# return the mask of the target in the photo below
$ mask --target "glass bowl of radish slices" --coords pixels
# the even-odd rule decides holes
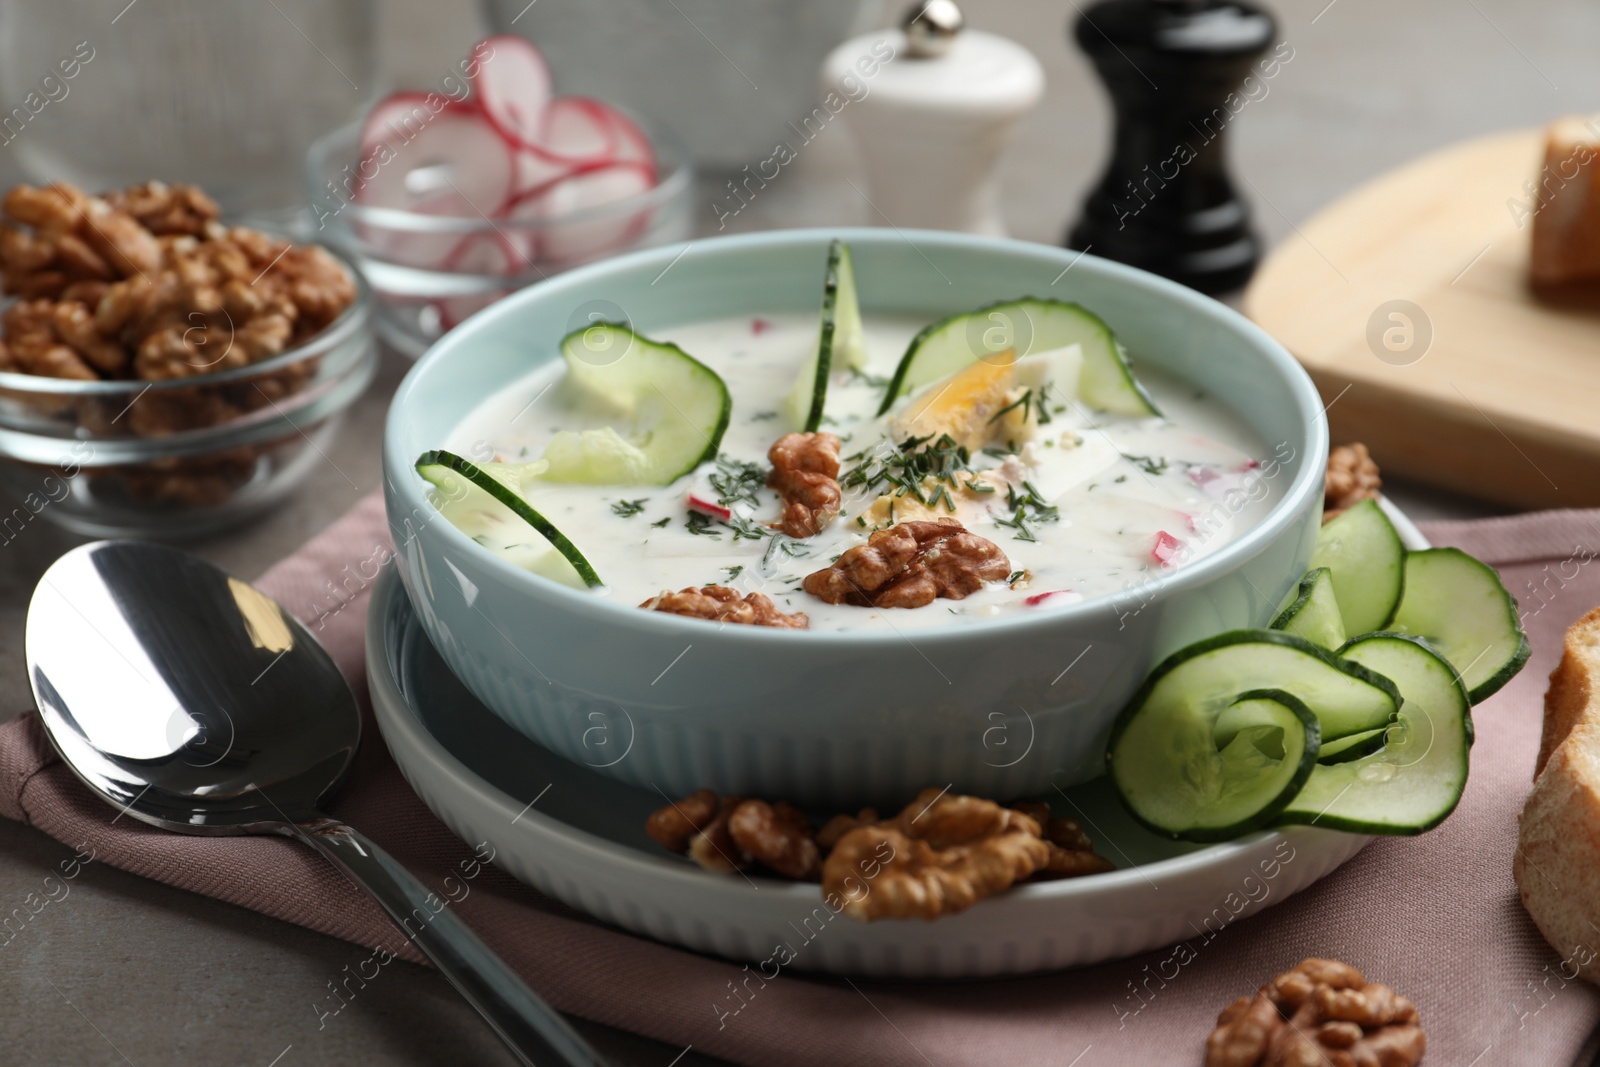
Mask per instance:
[[[472,314],[518,289],[578,265],[636,249],[687,238],[693,169],[680,141],[663,125],[591,97],[554,94],[547,65],[533,45],[519,37],[499,36],[481,41],[437,90],[398,92],[378,102],[362,121],[334,131],[312,145],[306,166],[316,237],[345,251],[367,277],[377,300],[375,327],[385,341],[413,358]]]

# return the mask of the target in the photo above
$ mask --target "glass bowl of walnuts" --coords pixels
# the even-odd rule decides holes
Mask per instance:
[[[0,279],[7,302],[0,314],[0,489],[10,499],[0,517],[0,542],[8,542],[38,516],[91,536],[194,536],[229,526],[284,498],[320,461],[344,413],[376,373],[377,352],[369,327],[371,296],[353,266],[327,249],[220,222],[216,204],[196,187],[150,182],[95,197],[64,183],[13,187],[0,202]]]

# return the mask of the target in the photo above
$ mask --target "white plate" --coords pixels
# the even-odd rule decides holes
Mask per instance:
[[[376,586],[367,626],[368,670],[376,719],[398,766],[424,802],[463,840],[490,842],[499,865],[528,884],[604,921],[656,939],[750,963],[773,960],[801,970],[914,978],[971,978],[1067,968],[1128,956],[1210,932],[1289,897],[1332,871],[1368,843],[1362,836],[1304,828],[1258,833],[1229,843],[1205,846],[1168,842],[1135,825],[1101,781],[1067,790],[1056,797],[1056,813],[1077,817],[1102,853],[1123,869],[1099,876],[1022,886],[936,923],[888,921],[865,925],[834,914],[822,904],[818,886],[751,877],[711,875],[654,844],[642,831],[647,814],[666,803],[660,794],[630,786],[554,755],[513,730],[479,703],[448,670],[416,623],[410,604],[390,565]],[[1408,519],[1388,508],[1409,547],[1427,544]]]

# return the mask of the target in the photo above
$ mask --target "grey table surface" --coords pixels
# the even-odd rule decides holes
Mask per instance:
[[[71,893],[0,950],[0,1062],[14,1065],[220,1063],[286,1067],[341,1063],[412,1065],[511,1062],[463,1002],[432,972],[401,964],[320,1028],[315,1007],[336,975],[365,950],[245,910],[174,890],[96,862],[71,883]],[[1295,223],[1367,178],[1431,149],[1480,133],[1533,124],[1600,104],[1599,7],[1584,0],[1407,0],[1275,0],[1293,59],[1233,124],[1233,160],[1268,240],[1301,240]],[[1005,215],[1016,237],[1058,242],[1106,151],[1108,109],[1086,65],[1067,44],[1063,27],[1078,5],[1037,0],[965,0],[970,23],[1026,42],[1048,72],[1048,94],[1002,159]],[[188,546],[238,574],[256,576],[379,485],[377,444],[388,398],[408,367],[403,357],[386,352],[379,380],[351,414],[329,458],[291,502],[246,528]],[[855,173],[852,148],[831,132],[737,221],[737,229],[875,222],[845,178]],[[383,6],[383,47],[392,80],[402,85],[449,65],[480,32],[469,1],[392,0]],[[0,717],[10,718],[29,707],[20,637],[27,599],[42,569],[79,539],[39,522],[0,549]],[[0,914],[21,902],[72,850],[36,831],[0,820]],[[717,1060],[581,1021],[578,1026],[617,1064],[691,1067]],[[1492,505],[1396,485],[1392,495],[1418,518],[1495,514]],[[711,231],[714,175],[706,177],[702,231]],[[700,63],[704,56],[662,57]]]

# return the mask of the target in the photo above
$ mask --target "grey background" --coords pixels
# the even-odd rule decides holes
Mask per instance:
[[[314,1007],[338,973],[367,955],[359,948],[239,909],[157,885],[94,862],[70,883],[70,897],[49,907],[0,952],[0,1061],[15,1065],[219,1063],[254,1065],[507,1063],[511,1062],[440,978],[397,963],[319,1032]],[[1582,0],[1279,0],[1273,5],[1295,57],[1233,124],[1233,154],[1261,228],[1272,241],[1299,240],[1294,224],[1365,179],[1433,148],[1474,135],[1600,107],[1600,7]],[[1063,33],[1075,4],[1025,0],[965,0],[970,23],[1024,41],[1046,66],[1049,92],[1002,160],[1007,221],[1018,237],[1057,242],[1103,158],[1109,122],[1099,88]],[[330,456],[337,466],[318,469],[293,502],[246,529],[190,546],[236,573],[257,575],[378,485],[377,444],[386,401],[407,365],[387,352],[379,380],[354,411]],[[458,59],[481,32],[475,6],[465,0],[391,0],[380,7],[380,70],[389,85],[427,85]],[[870,222],[867,209],[843,178],[854,172],[845,136],[831,130],[737,221],[737,229]],[[13,717],[29,705],[19,643],[26,600],[43,567],[78,541],[39,522],[0,550],[0,717]],[[35,831],[0,820],[0,913],[20,904],[72,851]],[[716,1062],[682,1050],[582,1023],[601,1049],[619,1063],[665,1067]],[[1393,494],[1417,516],[1488,514],[1488,507],[1399,485]],[[701,198],[700,228],[712,230],[713,174]],[[659,62],[718,62],[709,48],[704,55],[660,56]],[[0,178],[12,163],[0,147]]]

